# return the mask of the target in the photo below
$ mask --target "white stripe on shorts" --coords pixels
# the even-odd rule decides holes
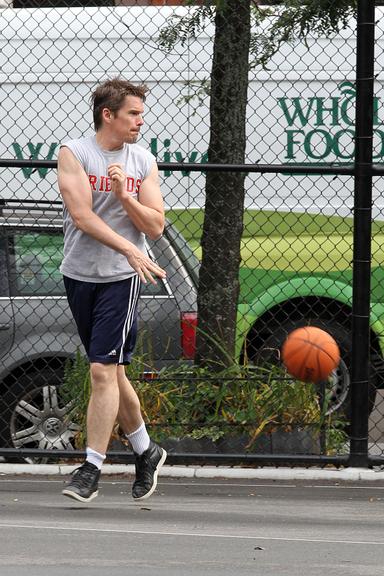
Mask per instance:
[[[123,362],[123,351],[125,343],[133,322],[134,316],[134,312],[136,308],[138,298],[140,289],[140,283],[139,276],[135,275],[132,279],[128,301],[128,305],[127,314],[124,324],[122,332],[122,343],[120,351],[119,359],[119,363]]]

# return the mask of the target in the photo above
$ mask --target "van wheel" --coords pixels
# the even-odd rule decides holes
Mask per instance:
[[[350,372],[352,344],[350,334],[344,327],[336,324],[331,321],[321,320],[311,322],[312,325],[320,328],[331,334],[338,344],[340,349],[341,359],[339,365],[331,374],[328,379],[326,384],[327,406],[327,415],[337,413],[345,418],[349,424],[351,417],[351,376]],[[260,365],[264,364],[275,365],[281,367],[281,348],[288,334],[297,328],[309,325],[304,319],[302,322],[288,322],[277,327],[265,340],[262,347],[254,351],[250,359],[253,364]],[[378,379],[372,362],[371,367],[371,376],[369,386],[369,415],[373,409],[375,402]]]
[[[47,368],[21,377],[8,389],[1,402],[0,411],[1,430],[0,435],[3,446],[20,449],[73,450],[75,437],[80,428],[68,418],[72,403],[65,400],[60,388],[63,381],[63,370]],[[32,463],[45,463],[50,459],[44,456],[34,457],[21,457],[9,457],[7,461],[26,461]]]

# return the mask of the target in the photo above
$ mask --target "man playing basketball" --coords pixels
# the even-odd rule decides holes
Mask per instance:
[[[144,102],[147,89],[144,85],[136,86],[125,80],[115,78],[102,83],[92,94],[95,135],[67,142],[60,149],[58,159],[58,182],[64,205],[63,215],[64,229],[64,256],[61,267],[69,304],[78,328],[79,334],[89,359],[92,390],[87,413],[87,438],[86,461],[74,473],[62,494],[86,503],[97,496],[100,471],[116,419],[129,440],[135,455],[136,478],[132,488],[132,497],[137,500],[149,497],[155,490],[158,472],[166,458],[166,451],[150,440],[141,413],[139,400],[125,373],[124,365],[129,364],[136,340],[137,301],[141,282],[156,282],[154,276],[165,277],[165,271],[147,257],[145,245],[145,234],[153,240],[161,236],[164,226],[164,210],[155,157],[136,144],[143,121]]]

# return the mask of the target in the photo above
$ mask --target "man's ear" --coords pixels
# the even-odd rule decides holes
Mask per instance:
[[[105,123],[110,123],[110,122],[114,117],[114,113],[108,108],[103,108],[102,112],[102,116]]]

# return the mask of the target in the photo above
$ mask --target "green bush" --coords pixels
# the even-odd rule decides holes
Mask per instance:
[[[326,405],[321,409],[316,386],[293,380],[277,368],[252,370],[246,367],[234,366],[218,372],[203,368],[180,367],[158,373],[154,378],[143,378],[143,368],[149,368],[143,358],[139,356],[127,370],[127,374],[134,386],[140,399],[144,420],[151,425],[151,436],[159,442],[167,438],[208,438],[215,441],[223,437],[246,435],[249,439],[247,447],[251,449],[258,437],[263,433],[270,433],[277,429],[289,431],[308,428],[313,436],[325,429],[330,452],[336,451],[347,441],[343,426],[335,417],[325,416]],[[65,373],[64,394],[74,403],[68,418],[80,425],[82,430],[76,440],[76,447],[83,448],[85,444],[86,409],[90,393],[89,364],[81,355],[77,354],[73,363],[67,365]]]

